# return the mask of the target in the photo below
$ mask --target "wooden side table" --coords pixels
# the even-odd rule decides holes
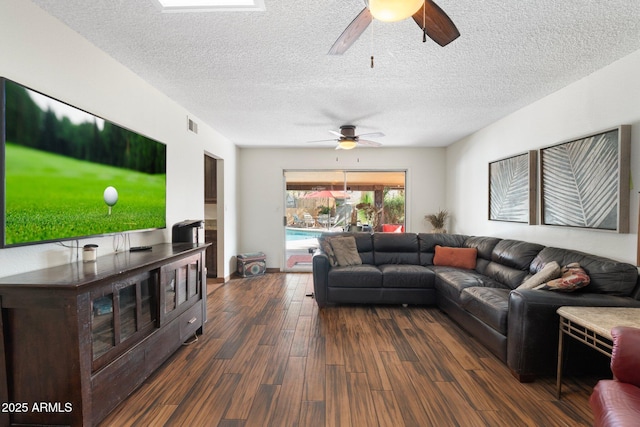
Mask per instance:
[[[610,357],[613,349],[613,340],[611,334],[611,329],[616,326],[628,326],[640,328],[640,308],[612,307],[585,307],[565,306],[556,310],[560,317],[560,326],[558,350],[557,379],[557,399],[561,398],[564,335],[569,336],[589,346]]]

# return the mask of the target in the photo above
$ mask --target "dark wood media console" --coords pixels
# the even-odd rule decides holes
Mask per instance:
[[[204,275],[204,254],[207,244],[177,243],[154,245],[150,251],[124,252],[99,257],[95,263],[78,262],[7,277],[0,278],[0,302],[2,313],[0,320],[0,407],[0,425],[55,425],[94,426],[132,392],[187,340],[202,331],[206,318],[206,279]]]

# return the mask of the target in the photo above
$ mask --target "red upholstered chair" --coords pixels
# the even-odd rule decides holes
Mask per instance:
[[[404,225],[400,224],[383,224],[382,227],[382,232],[386,232],[403,233],[404,231]]]
[[[605,426],[640,426],[640,329],[625,327],[614,327],[611,332],[613,339],[613,350],[611,362],[611,368],[614,378],[613,380],[602,380],[597,383],[589,400],[594,416],[594,426],[598,427]]]

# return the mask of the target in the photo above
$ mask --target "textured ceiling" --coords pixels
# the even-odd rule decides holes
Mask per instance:
[[[310,140],[330,138],[328,130],[338,130],[341,124],[357,124],[356,133],[381,131],[387,135],[377,141],[392,147],[445,146],[639,49],[640,45],[640,0],[531,0],[515,1],[493,0],[436,0],[457,26],[462,36],[444,48],[429,40],[423,44],[421,31],[411,19],[395,23],[374,22],[344,56],[325,55],[336,39],[363,7],[363,0],[265,0],[266,12],[161,13],[155,0],[31,0],[194,114],[200,122],[207,123],[240,146],[304,147],[333,145],[305,143]],[[375,55],[375,68],[370,68],[370,55]]]

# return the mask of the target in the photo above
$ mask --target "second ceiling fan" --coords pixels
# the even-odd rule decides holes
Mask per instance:
[[[335,141],[338,143],[335,149],[338,150],[344,149],[345,150],[353,149],[357,146],[361,146],[378,147],[382,145],[381,143],[369,140],[361,139],[361,137],[376,138],[386,136],[381,132],[368,133],[355,135],[355,125],[344,125],[340,127],[340,133],[332,130],[328,132],[336,137],[336,138],[326,140],[308,141],[308,143],[313,143]]]
[[[328,55],[342,55],[353,44],[369,25],[374,18],[387,21],[397,21],[411,16],[423,32],[423,42],[427,36],[433,40],[441,46],[445,46],[458,38],[460,34],[454,23],[442,9],[431,0],[365,0],[365,7],[349,25],[339,37],[329,51]]]

